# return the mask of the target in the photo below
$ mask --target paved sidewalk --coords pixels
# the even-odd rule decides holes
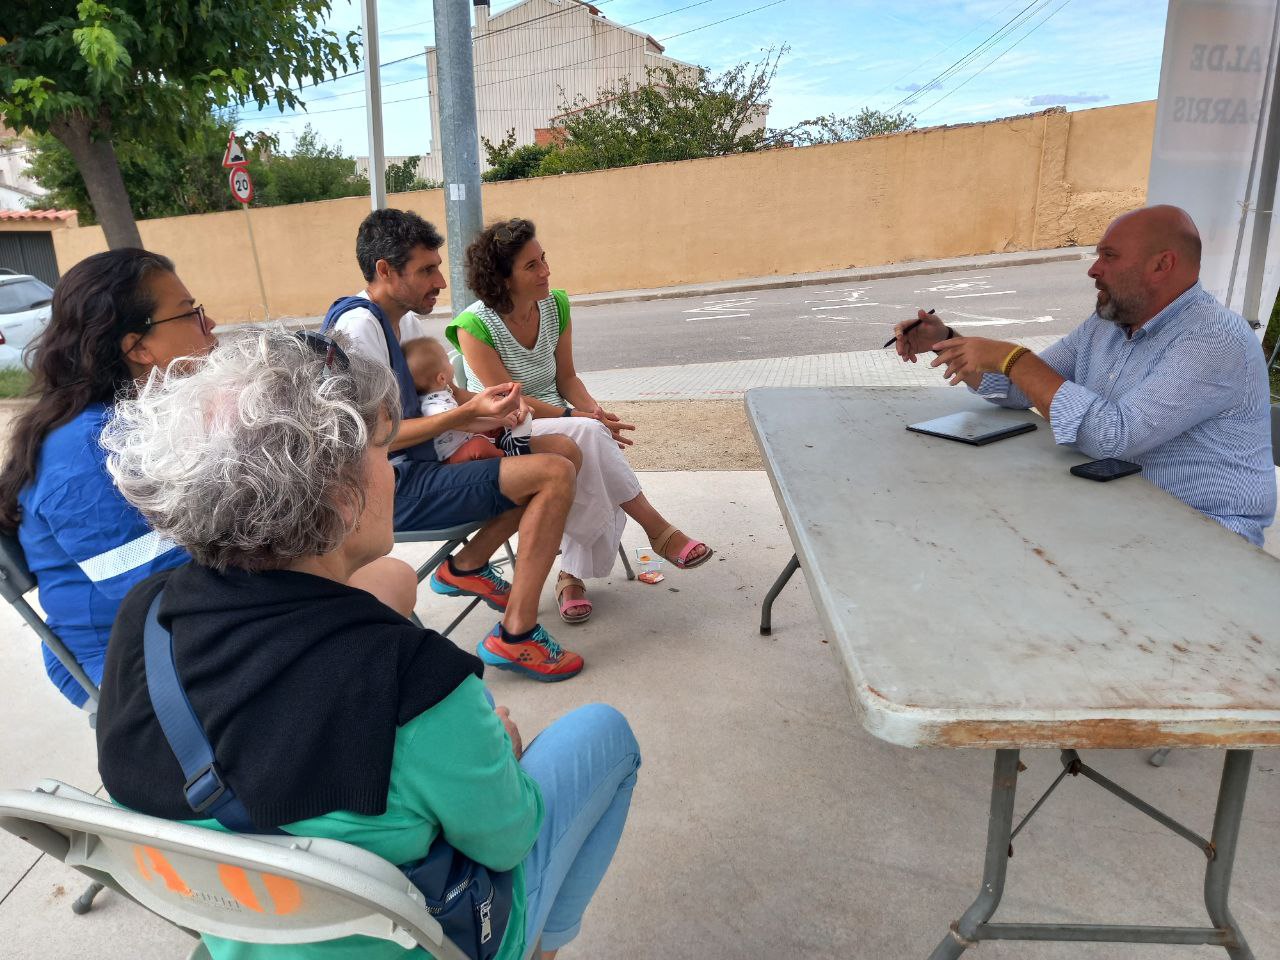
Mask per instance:
[[[980,750],[900,749],[861,730],[800,572],[776,601],[771,639],[758,636],[759,601],[792,551],[765,474],[744,472],[642,474],[645,492],[685,527],[718,548],[713,562],[650,587],[615,577],[591,582],[596,614],[584,627],[554,626],[557,637],[586,657],[587,669],[572,682],[542,685],[493,670],[486,680],[529,739],[556,717],[590,700],[615,704],[629,717],[645,754],[630,819],[616,859],[586,917],[581,938],[562,951],[562,960],[774,960],[902,960],[925,957],[978,891],[992,756]],[[1091,784],[1069,779],[1018,839],[1003,919],[1069,921],[1203,923],[1198,881],[1204,855]],[[0,843],[0,958],[92,957],[98,960],[180,960],[190,950],[190,939],[114,894],[106,894],[86,917],[73,916],[68,905],[85,884],[78,875],[5,834]],[[0,788],[24,786],[51,775],[91,790],[98,786],[91,731],[43,675],[34,638],[7,605],[0,608]],[[1280,750],[1256,753],[1231,904],[1260,960],[1280,956],[1280,832]],[[1200,830],[1211,821],[1222,751],[1179,750],[1164,769],[1149,767],[1141,750],[1086,753],[1101,770]],[[996,943],[982,944],[974,960],[1222,960],[1221,949]],[[1024,813],[1061,770],[1056,751],[1030,750],[1017,810]],[[460,603],[422,591],[419,611],[428,624],[445,623]],[[463,621],[454,638],[468,648],[493,624],[492,613],[480,612]],[[407,559],[425,558],[430,544],[396,548]],[[623,538],[628,549],[644,545],[633,524]],[[543,596],[543,617],[556,617],[549,587]]]
[[[600,400],[618,401],[734,399],[755,386],[827,386],[846,385],[944,387],[940,372],[924,360],[912,365],[901,362],[892,349],[773,358],[587,372],[580,375],[591,394]],[[1059,337],[1020,337],[1011,340],[1038,352],[1045,349]]]

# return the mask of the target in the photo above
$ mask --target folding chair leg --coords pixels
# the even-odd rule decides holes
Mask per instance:
[[[760,635],[765,636],[771,635],[771,614],[773,602],[800,566],[797,555],[793,555],[786,566],[766,595],[762,605],[760,629]]]
[[[458,626],[471,612],[481,601],[479,597],[474,597],[466,607],[441,633],[443,636],[448,637],[454,628]]]
[[[80,896],[72,904],[71,908],[73,912],[78,915],[86,914],[92,908],[93,902],[98,893],[104,889],[104,884],[95,881],[91,883]]]
[[[516,561],[516,557],[513,551],[509,540],[504,541],[504,547],[512,573],[514,574]]]
[[[1152,766],[1159,767],[1163,766],[1172,748],[1160,748],[1155,751],[1148,757],[1148,761]]]
[[[619,555],[625,571],[627,580],[632,581],[636,580],[634,572],[630,564],[624,548],[619,544]]]

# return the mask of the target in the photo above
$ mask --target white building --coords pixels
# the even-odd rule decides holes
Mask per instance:
[[[651,35],[608,21],[594,5],[580,0],[525,0],[490,18],[488,4],[474,6],[476,22],[473,29],[478,127],[480,135],[497,144],[514,128],[517,145],[545,142],[553,119],[580,98],[597,102],[599,90],[615,87],[622,78],[634,85],[646,82],[649,68],[666,67],[696,71],[694,66],[664,55],[662,46]],[[440,133],[436,49],[427,48],[428,90],[434,147]],[[441,152],[432,148],[419,163],[419,176],[427,180],[443,181]]]
[[[26,174],[32,150],[18,133],[4,126],[0,117],[0,210],[25,210],[29,202],[44,196],[46,192]]]

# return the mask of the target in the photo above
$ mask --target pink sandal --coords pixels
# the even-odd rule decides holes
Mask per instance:
[[[581,579],[561,571],[558,576],[556,588],[556,599],[559,606],[559,615],[566,624],[580,624],[586,622],[590,617],[593,611],[593,606],[590,600],[586,598],[563,600],[564,591],[573,586],[585,588],[585,584]],[[571,613],[575,609],[580,612]]]
[[[667,528],[657,539],[651,542],[653,549],[678,568],[683,569],[691,569],[700,565],[710,559],[714,554],[714,550],[708,547],[705,543],[689,538],[684,548],[674,557],[668,555],[665,551],[666,546],[674,536],[681,532],[673,525]],[[688,559],[700,546],[704,552],[693,560]]]

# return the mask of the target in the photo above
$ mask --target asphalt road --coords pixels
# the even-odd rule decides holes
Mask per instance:
[[[959,332],[999,338],[1066,334],[1093,312],[1096,291],[1086,274],[1091,258],[859,282],[849,282],[716,295],[573,307],[574,351],[577,368],[583,372],[879,349],[899,320],[915,316],[916,308],[933,309]],[[447,315],[434,315],[426,320],[426,333],[442,338]]]
[[[959,332],[998,338],[1065,334],[1092,313],[1095,291],[1086,274],[1091,259],[862,282],[759,291],[709,298],[675,299],[573,307],[575,360],[579,370],[584,371],[737,360],[878,349],[892,333],[892,325],[915,314],[916,307],[933,308]]]

